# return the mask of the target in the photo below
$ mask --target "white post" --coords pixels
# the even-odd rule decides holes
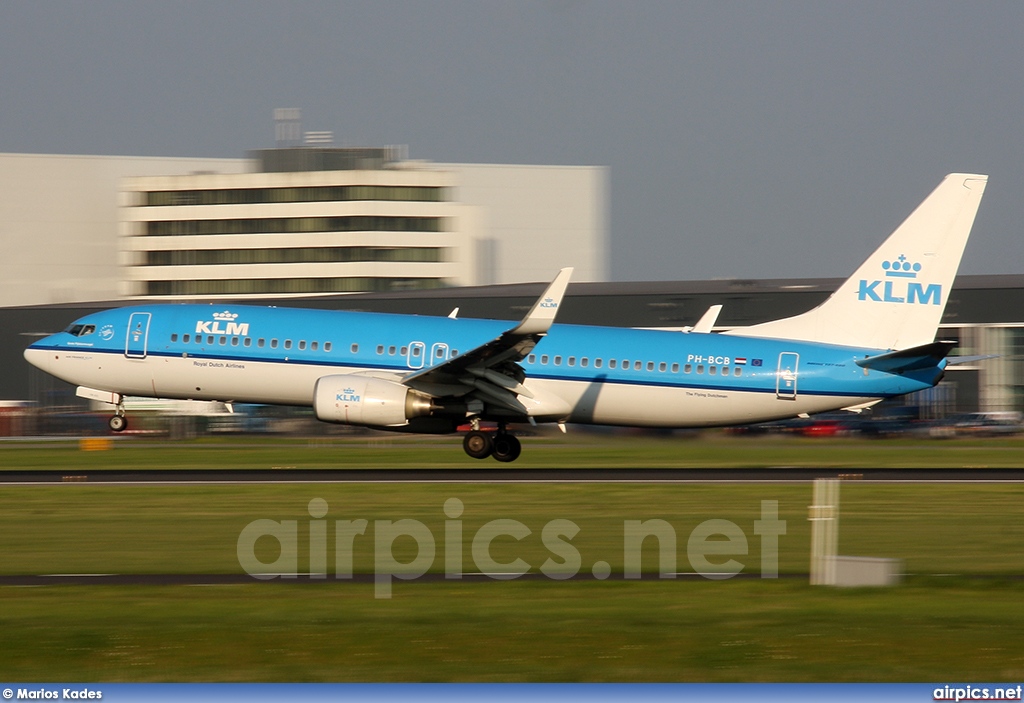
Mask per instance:
[[[810,585],[836,585],[836,559],[838,543],[839,496],[839,479],[814,479],[813,503],[809,508],[809,519],[812,523],[810,574]]]

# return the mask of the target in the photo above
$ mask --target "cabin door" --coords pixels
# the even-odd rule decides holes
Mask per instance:
[[[424,366],[425,346],[423,342],[415,341],[409,344],[407,359],[408,366],[412,369],[419,369]]]
[[[141,359],[147,356],[148,337],[151,318],[151,313],[145,312],[135,312],[130,315],[126,339],[125,356],[129,358],[134,358]]]
[[[795,400],[797,396],[797,387],[799,354],[791,352],[782,352],[779,356],[776,387],[778,399],[789,400]]]

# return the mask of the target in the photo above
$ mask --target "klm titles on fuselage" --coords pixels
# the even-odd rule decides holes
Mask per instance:
[[[249,323],[239,323],[235,322],[239,314],[225,311],[213,313],[212,317],[215,318],[211,321],[197,321],[195,332],[197,334],[215,334],[237,336],[247,336],[249,329]]]
[[[882,261],[882,267],[887,278],[896,280],[880,280],[869,281],[862,278],[858,283],[857,300],[864,301],[909,304],[925,304],[940,305],[942,298],[942,284],[922,284],[916,281],[907,281],[904,286],[899,279],[915,279],[923,266],[919,263],[910,263],[903,254],[892,261]]]

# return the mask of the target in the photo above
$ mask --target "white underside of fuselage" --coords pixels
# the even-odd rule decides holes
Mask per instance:
[[[367,369],[282,362],[230,361],[152,355],[139,359],[87,350],[61,351],[30,350],[33,364],[70,383],[127,396],[303,406],[311,406],[316,381],[323,376],[348,373],[384,375]],[[557,416],[538,414],[539,421],[564,421],[576,423],[648,427],[708,427],[751,423],[787,418],[839,409],[875,400],[871,397],[797,394],[794,398],[779,398],[775,393],[744,390],[707,390],[690,387],[527,378],[525,385],[538,396],[560,398],[570,410]]]

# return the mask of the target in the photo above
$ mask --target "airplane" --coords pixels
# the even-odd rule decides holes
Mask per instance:
[[[521,454],[521,444],[507,426],[514,423],[573,423],[664,428],[728,426],[784,419],[842,409],[860,411],[882,400],[933,387],[942,379],[954,343],[934,338],[987,182],[987,175],[950,174],[827,300],[810,311],[791,317],[720,332],[711,331],[721,306],[713,306],[694,327],[669,330],[555,324],[573,269],[562,268],[518,324],[494,320],[442,317],[219,304],[143,304],[90,314],[25,349],[25,359],[43,371],[78,386],[77,395],[114,406],[109,428],[118,432],[126,429],[125,396],[134,396],[312,407],[320,421],[412,433],[452,433],[468,423],[462,446],[469,457],[511,462]],[[481,430],[484,421],[498,424],[495,432]]]

